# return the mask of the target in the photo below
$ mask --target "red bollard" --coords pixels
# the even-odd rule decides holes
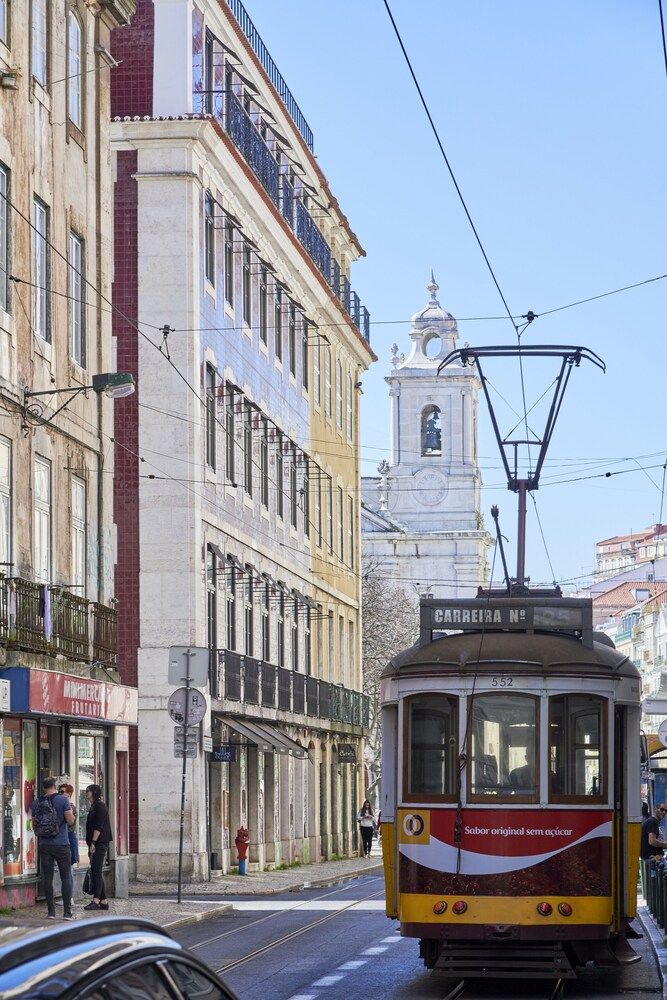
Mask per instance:
[[[239,875],[247,875],[247,853],[249,842],[249,834],[247,828],[241,826],[237,831],[235,839],[235,843],[238,855],[238,859]]]

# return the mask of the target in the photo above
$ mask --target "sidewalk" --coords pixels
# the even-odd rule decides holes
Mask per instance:
[[[196,902],[184,902],[179,906],[176,902],[160,899],[143,900],[139,899],[109,899],[109,911],[86,912],[83,908],[90,900],[89,896],[74,902],[73,911],[77,920],[94,920],[102,916],[119,916],[150,920],[169,930],[205,919],[220,916],[234,909],[231,904],[222,902],[215,904],[208,903],[203,906]],[[41,926],[51,924],[47,919],[47,908],[45,903],[38,903],[32,907],[14,910],[10,914],[2,913],[0,920],[18,926]],[[62,923],[62,902],[58,899],[56,903],[57,923]]]
[[[382,865],[381,849],[374,840],[371,859],[357,858],[317,863],[279,870],[251,872],[245,876],[233,875],[215,876],[211,882],[184,884],[183,895],[207,896],[268,895],[298,890],[303,888],[329,885],[342,880],[369,873],[378,874]],[[177,884],[143,880],[130,882],[130,895],[135,898],[139,896],[174,896],[177,890]]]

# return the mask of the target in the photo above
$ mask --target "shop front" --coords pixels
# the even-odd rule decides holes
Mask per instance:
[[[77,828],[80,844],[80,863],[75,872],[75,886],[80,887],[88,862],[85,840],[87,805],[84,789],[91,784],[99,784],[109,808],[114,833],[109,872],[111,885],[117,895],[126,895],[129,875],[128,838],[128,767],[129,727],[137,723],[137,692],[134,688],[56,671],[12,667],[0,670],[0,677],[10,681],[10,711],[0,718],[0,770],[2,774],[2,823],[0,829],[0,906],[23,906],[32,904],[40,895],[36,837],[32,831],[31,804],[45,777],[61,778],[74,787],[73,802],[77,811]]]

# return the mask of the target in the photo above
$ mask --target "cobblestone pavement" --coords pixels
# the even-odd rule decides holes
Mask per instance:
[[[304,865],[283,870],[250,872],[247,876],[227,875],[216,877],[210,882],[185,884],[182,893],[188,896],[228,896],[256,894],[261,895],[286,892],[309,886],[325,885],[336,881],[375,871],[381,866],[380,849],[375,845],[370,859],[358,858]],[[130,883],[130,896],[135,897],[140,896],[175,895],[177,890],[176,883],[151,882],[142,880]]]
[[[163,899],[109,899],[109,911],[86,912],[83,908],[91,898],[87,897],[74,903],[74,913],[77,920],[98,918],[105,915],[147,919],[171,930],[184,925],[194,923],[202,919],[221,916],[232,909],[232,904],[221,902],[201,904],[195,901],[186,901],[179,904]],[[32,907],[16,910],[9,914],[3,914],[0,920],[19,926],[40,926],[48,923],[46,903],[39,903]],[[62,918],[62,903],[57,899],[56,908],[58,920]]]

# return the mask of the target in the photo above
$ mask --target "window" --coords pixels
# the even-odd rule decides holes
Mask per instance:
[[[457,699],[446,694],[419,694],[403,701],[405,744],[403,783],[403,796],[406,801],[457,801],[458,746]]]
[[[279,596],[278,603],[277,630],[277,661],[279,666],[284,667],[285,663],[285,594],[281,588]]]
[[[271,658],[270,648],[270,585],[267,581],[263,586],[262,595],[261,617],[262,635],[262,659],[269,662]]]
[[[43,583],[50,583],[52,574],[51,541],[51,462],[46,459],[36,457],[34,463],[34,495],[33,518],[34,548],[34,570],[36,581]]]
[[[253,431],[252,427],[253,413],[253,409],[250,404],[246,402],[245,406],[243,434],[244,444],[244,489],[247,496],[252,497],[253,493]]]
[[[263,507],[268,509],[269,503],[269,455],[268,432],[268,422],[266,417],[261,417],[261,424],[260,451],[260,500]]]
[[[70,347],[71,357],[79,366],[84,367],[86,363],[85,336],[85,267],[84,244],[83,240],[71,231],[69,237],[69,258],[68,262],[69,284]]]
[[[276,509],[278,517],[283,518],[284,514],[284,440],[283,435],[279,432],[277,441],[276,462]]]
[[[10,24],[9,19],[10,7],[9,9],[10,0],[0,0],[0,40],[9,46],[9,32]]]
[[[338,486],[338,544],[338,553],[340,561],[344,563],[344,539],[345,535],[344,514],[344,502],[343,489]]]
[[[322,478],[323,474],[321,470],[317,468],[317,480],[315,490],[315,520],[317,544],[319,549],[322,545]]]
[[[355,651],[355,629],[354,624],[351,620],[348,624],[348,668],[350,679],[350,686],[355,688],[355,664],[356,660]]]
[[[82,597],[86,597],[86,543],[87,539],[86,494],[86,484],[83,479],[73,476],[71,482],[71,534],[72,556],[72,584],[78,595]]]
[[[11,575],[12,565],[12,546],[11,542],[12,536],[11,530],[12,520],[12,461],[11,442],[4,438],[0,438],[0,572],[7,576]]]
[[[353,386],[351,374],[348,371],[346,379],[346,414],[347,436],[348,441],[352,441],[353,437]]]
[[[47,55],[47,0],[32,0],[31,15],[31,69],[32,75],[42,86],[46,87],[47,81],[48,60]]]
[[[228,481],[233,484],[235,483],[235,398],[234,391],[228,383],[227,386],[225,412],[225,416],[226,476]]]
[[[325,393],[325,414],[329,419],[332,415],[332,394],[331,371],[331,349],[329,345],[326,345],[324,355],[325,366],[324,369]]]
[[[0,309],[8,312],[9,306],[9,225],[8,221],[9,217],[7,200],[9,196],[9,172],[6,167],[0,165]]]
[[[71,10],[68,15],[68,49],[67,72],[68,116],[71,122],[81,130],[83,126],[83,35],[81,23],[78,16]]]
[[[306,470],[304,476],[302,489],[303,509],[303,529],[305,537],[310,539],[310,482],[308,474],[308,461],[306,458]]]
[[[293,591],[290,598],[292,603],[291,622],[291,666],[293,671],[298,671],[299,665],[299,620],[298,616],[299,612],[297,592]]]
[[[209,652],[209,680],[211,697],[219,696],[217,664],[217,576],[218,570],[216,553],[209,544],[206,554],[206,604],[207,626],[207,644]]]
[[[312,673],[312,650],[311,627],[311,610],[310,605],[306,605],[305,616],[304,639],[304,658],[305,674],[309,677]]]
[[[260,270],[259,279],[259,333],[261,341],[265,346],[268,342],[268,277],[266,267],[262,266]]]
[[[338,430],[342,430],[343,426],[343,398],[342,375],[342,364],[339,359],[336,364],[336,423]]]
[[[224,277],[225,291],[225,298],[230,305],[234,305],[234,257],[233,253],[234,235],[234,228],[231,220],[225,218],[224,229],[224,263],[225,273]]]
[[[347,681],[346,668],[346,654],[345,631],[345,622],[343,617],[339,615],[338,628],[338,644],[339,666],[339,682],[345,685]]]
[[[215,471],[216,465],[216,414],[215,410],[216,404],[216,370],[208,363],[205,370],[205,436],[206,464]]]
[[[333,488],[331,476],[327,475],[327,503],[328,525],[328,542],[329,554],[333,555],[333,542],[334,538],[333,517]]]
[[[210,192],[206,192],[205,199],[204,229],[205,233],[205,278],[214,286],[216,277],[215,270],[216,265],[215,242],[215,235],[216,231],[215,222],[215,202],[213,197]]]
[[[296,310],[294,304],[290,302],[288,313],[288,345],[289,367],[290,374],[296,377]]]
[[[349,566],[353,571],[355,567],[355,549],[354,542],[355,538],[354,529],[354,502],[352,497],[348,495],[348,550]]]
[[[250,327],[251,321],[251,313],[252,301],[251,288],[251,251],[248,244],[244,244],[243,255],[242,286],[242,294],[243,322]]]
[[[104,994],[111,1000],[170,1000],[172,994],[155,965],[146,963],[127,969],[116,970],[112,979],[104,983]]]
[[[309,340],[309,325],[306,319],[302,316],[302,334],[301,338],[302,348],[302,385],[304,389],[308,390],[309,386],[309,360],[308,356]]]
[[[176,982],[183,995],[194,1000],[231,1000],[231,995],[212,981],[201,971],[184,962],[170,960],[166,966],[169,972]]]
[[[228,576],[226,594],[226,616],[227,638],[226,648],[230,650],[236,650],[236,570],[234,566],[230,565],[227,570]]]
[[[550,701],[549,728],[550,739],[549,750],[550,801],[561,802],[583,799],[587,801],[604,801],[606,797],[606,781],[603,767],[606,701],[596,696],[581,694],[551,697]]]
[[[39,199],[35,197],[33,203],[33,328],[36,334],[46,341],[50,341],[50,319],[49,300],[50,268],[48,242],[49,238],[49,211],[46,205]]]
[[[423,409],[421,420],[421,441],[422,455],[426,456],[431,455],[441,455],[441,416],[440,409],[434,405],[429,405]]]
[[[254,584],[253,575],[251,570],[246,569],[244,603],[244,650],[246,656],[254,657]]]
[[[282,321],[282,288],[276,283],[274,295],[274,346],[276,358],[281,361],[283,356]]]
[[[530,695],[496,693],[473,696],[470,706],[469,789],[471,801],[484,801],[492,797],[497,801],[501,798],[510,801],[538,801],[538,762],[537,747],[538,725],[538,699]]]
[[[298,510],[297,491],[297,455],[296,446],[292,445],[290,463],[289,474],[290,522],[292,527],[297,529],[297,514]]]
[[[321,406],[321,343],[318,330],[314,330],[313,355],[313,377],[314,399],[316,405]]]

